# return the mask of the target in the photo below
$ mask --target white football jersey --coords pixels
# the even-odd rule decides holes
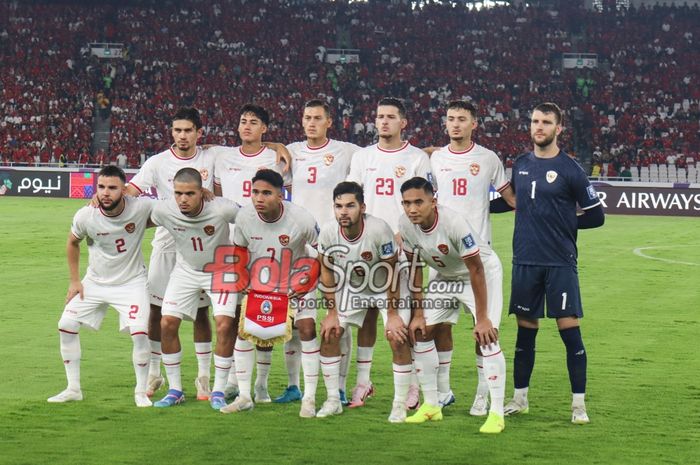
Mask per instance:
[[[492,151],[472,142],[471,146],[464,152],[453,152],[448,145],[434,152],[430,158],[431,166],[437,192],[438,204],[447,206],[461,214],[486,242],[491,243],[491,224],[489,215],[490,189],[491,185],[499,192],[508,187],[509,183],[503,165],[497,155]]]
[[[174,193],[173,178],[178,171],[183,168],[195,168],[201,173],[203,187],[213,192],[214,174],[216,153],[210,149],[204,150],[198,148],[194,156],[190,158],[180,158],[173,149],[169,149],[153,156],[146,160],[135,176],[130,180],[129,185],[134,186],[139,192],[144,193],[151,188],[155,188],[159,199],[168,199],[173,197]],[[162,228],[157,228],[153,242],[154,247],[165,249],[173,249],[174,243],[172,238],[167,231]]]
[[[250,254],[249,267],[258,259],[272,260],[283,263],[283,250],[291,250],[290,266],[299,258],[308,256],[306,249],[307,244],[315,248],[317,244],[318,228],[315,220],[311,214],[303,208],[283,200],[280,216],[276,220],[268,222],[261,217],[252,205],[244,207],[238,216],[234,233],[234,241],[235,245],[247,248]],[[266,274],[259,277],[264,283],[269,278]]]
[[[213,147],[209,149],[216,153],[215,174],[214,183],[221,186],[222,196],[244,206],[251,203],[252,179],[259,169],[271,169],[283,176],[285,186],[291,185],[291,177],[289,173],[283,174],[283,164],[275,164],[276,152],[263,146],[256,154],[245,154],[240,147]]]
[[[430,162],[427,154],[420,149],[405,142],[401,148],[389,151],[379,148],[378,144],[362,149],[354,154],[352,158],[350,173],[347,180],[356,182],[364,186],[364,194],[367,213],[385,220],[390,226],[394,232],[398,232],[398,219],[403,214],[402,199],[400,189],[402,184],[409,179],[419,176],[432,181]]]
[[[101,208],[96,208],[88,206],[82,208],[75,214],[71,229],[72,234],[78,239],[87,239],[87,243],[89,256],[86,277],[97,283],[105,285],[121,285],[139,277],[146,278],[146,270],[142,253],[141,244],[148,220],[151,214],[155,201],[147,198],[135,198],[124,195],[125,207],[122,213],[115,217],[106,216]]]
[[[329,139],[324,145],[317,147],[311,147],[305,142],[296,142],[288,145],[287,148],[292,156],[292,202],[303,207],[313,214],[319,224],[324,224],[334,219],[332,193],[337,184],[345,180],[349,172],[352,154],[361,148],[351,143]]]
[[[465,279],[469,278],[469,272],[462,259],[481,254],[482,261],[491,256],[491,249],[487,244],[483,244],[477,233],[473,231],[466,220],[455,211],[447,207],[438,206],[435,221],[431,228],[424,230],[418,225],[412,224],[407,216],[403,215],[400,219],[399,229],[403,240],[403,250],[409,254],[418,253],[421,259],[446,278],[457,279]]]
[[[349,276],[345,276],[345,280],[349,280],[353,287],[357,287],[364,282],[364,269],[352,266],[361,261],[365,262],[370,268],[381,260],[387,259],[396,255],[397,249],[392,229],[385,221],[370,215],[364,215],[361,233],[354,241],[347,238],[336,220],[329,222],[322,227],[319,236],[319,252],[331,258],[333,262],[333,266],[341,268],[344,272],[348,270],[348,266],[352,267]],[[380,287],[386,283],[387,277],[385,268],[380,268],[374,277],[375,284]],[[345,286],[347,282],[335,283],[340,287]]]
[[[238,205],[230,200],[216,197],[213,201],[203,202],[200,211],[194,216],[185,215],[180,211],[175,199],[170,199],[159,201],[154,208],[151,216],[152,222],[159,226],[163,226],[174,238],[177,260],[184,268],[202,272],[206,264],[214,261],[215,250],[218,246],[230,244],[229,237],[229,224],[234,222],[239,211]]]

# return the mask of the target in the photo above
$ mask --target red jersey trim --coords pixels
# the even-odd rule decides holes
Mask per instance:
[[[471,144],[466,150],[462,151],[456,151],[452,150],[450,146],[448,144],[448,151],[453,154],[460,155],[465,154],[469,152],[474,148],[476,142],[472,141]]]
[[[198,154],[199,153],[199,149],[197,147],[195,153],[190,157],[182,157],[178,156],[174,150],[173,151],[173,146],[171,145],[170,149],[169,149],[172,155],[176,158],[180,160],[191,160],[195,158]]]
[[[239,150],[240,154],[246,157],[251,158],[259,155],[267,148],[263,145],[259,151],[253,154],[247,154],[242,150],[242,146],[239,146]]]
[[[509,185],[510,187],[510,181],[507,181],[505,184],[497,189],[496,189],[499,193],[506,189]]]
[[[142,189],[137,185],[132,182],[129,182],[128,185],[132,186],[138,190],[140,194],[142,194],[144,193]]]
[[[350,243],[355,243],[359,241],[363,236],[365,229],[365,223],[364,218],[361,218],[362,223],[361,228],[361,230],[358,236],[354,239],[350,239],[344,234],[343,229],[342,227],[338,227],[341,235],[344,239]]]
[[[258,215],[259,217],[263,222],[268,223],[274,223],[280,220],[282,217],[284,213],[284,205],[282,202],[279,216],[275,219],[271,221],[266,220],[259,212]]]
[[[439,216],[439,214],[437,208],[435,208],[435,220],[433,224],[430,228],[426,229],[421,228],[419,225],[421,232],[426,233],[430,233],[435,230],[438,224]]]
[[[401,147],[397,149],[393,150],[382,149],[378,144],[377,147],[380,151],[387,153],[396,153],[403,150],[407,147],[408,147],[409,143],[408,141],[405,141]]]
[[[309,150],[319,150],[324,148],[329,145],[329,144],[331,140],[328,138],[326,142],[323,144],[319,146],[315,147],[310,146],[308,143],[306,145]]]
[[[470,254],[465,255],[461,257],[462,259],[469,258],[470,258],[479,254],[480,252],[480,250],[478,249],[474,252],[473,252]]]

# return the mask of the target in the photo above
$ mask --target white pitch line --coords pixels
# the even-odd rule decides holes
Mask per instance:
[[[634,254],[644,258],[660,261],[673,264],[679,264],[693,266],[700,266],[700,263],[687,262],[655,257],[646,254],[641,251],[655,249],[685,248],[692,247],[687,245],[674,245],[672,246],[659,246],[641,247],[633,249]]]

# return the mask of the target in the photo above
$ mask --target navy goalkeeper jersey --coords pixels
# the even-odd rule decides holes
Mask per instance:
[[[561,266],[577,265],[577,249],[576,245],[577,233],[577,204],[584,210],[592,208],[600,204],[597,194],[580,165],[561,150],[558,155],[552,158],[539,158],[532,152],[521,155],[515,161],[512,172],[512,184],[516,197],[515,225],[513,239],[513,263],[524,265]]]

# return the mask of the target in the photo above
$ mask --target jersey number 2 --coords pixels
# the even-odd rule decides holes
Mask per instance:
[[[121,238],[115,240],[116,248],[116,249],[118,253],[122,253],[126,252],[125,244],[125,240]]]

